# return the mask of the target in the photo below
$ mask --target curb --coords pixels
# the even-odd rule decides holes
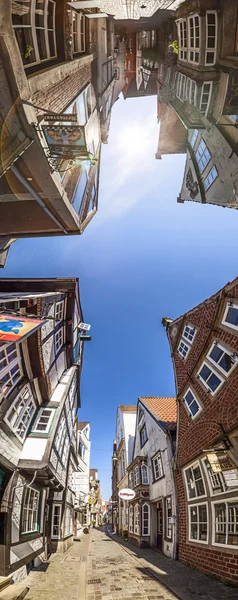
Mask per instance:
[[[169,592],[173,593],[178,600],[188,600],[183,596],[179,595],[178,592],[173,589],[174,588],[167,585],[166,585],[158,573],[154,572],[152,568],[151,570],[150,567],[144,567],[148,574],[152,575],[154,579],[158,580]],[[133,555],[131,550],[118,542],[107,528],[107,533],[112,540],[121,548],[128,554],[132,557],[134,561],[141,565],[140,561],[136,558]],[[146,559],[142,558],[142,560],[146,562]]]

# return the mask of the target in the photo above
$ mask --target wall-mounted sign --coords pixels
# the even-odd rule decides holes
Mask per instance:
[[[238,468],[237,467],[231,458],[226,451],[220,450],[222,451],[218,451],[215,453],[211,453],[207,454],[207,458],[210,464],[213,471],[213,472],[217,472],[228,471]]]
[[[89,331],[91,329],[91,325],[89,324],[85,324],[87,323],[80,322],[79,327],[78,325],[79,329],[81,329],[87,331]]]
[[[125,489],[119,490],[118,496],[119,494],[119,498],[121,498],[123,500],[127,500],[127,501],[131,500],[135,498],[135,491],[131,489],[127,488],[123,488]]]
[[[15,342],[24,338],[31,334],[40,327],[42,326],[43,320],[24,317],[5,314],[0,314],[0,340],[4,341],[8,341]]]

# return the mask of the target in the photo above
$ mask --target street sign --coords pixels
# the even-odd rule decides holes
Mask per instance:
[[[121,490],[120,489],[118,494],[120,499],[128,501],[134,499],[135,495],[135,491],[131,489],[127,488],[125,488]]]

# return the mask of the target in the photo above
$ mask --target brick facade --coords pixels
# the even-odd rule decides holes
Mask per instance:
[[[86,84],[90,82],[91,76],[91,60],[88,64],[84,64],[77,69],[77,71],[49,86],[36,92],[32,96],[32,103],[45,109],[59,113],[63,112],[70,103],[79,93]]]
[[[205,573],[212,574],[220,579],[238,585],[238,540],[236,528],[230,525],[230,518],[226,518],[221,525],[219,521],[219,506],[226,507],[226,515],[233,510],[238,514],[238,482],[232,487],[226,486],[216,489],[207,465],[207,451],[224,447],[234,464],[233,470],[238,464],[238,363],[237,359],[238,345],[238,330],[222,323],[228,302],[238,303],[238,280],[236,279],[212,297],[168,325],[167,330],[172,353],[177,387],[178,407],[178,425],[176,475],[179,512],[179,559],[183,562],[191,565]],[[209,362],[208,354],[215,340],[231,353],[236,361],[230,372],[222,373],[217,364]],[[216,391],[209,392],[202,380],[196,376],[205,358],[217,376],[225,380]],[[179,356],[178,349],[186,323],[195,328],[195,335],[187,356],[183,359]],[[197,506],[203,504],[207,512],[207,530],[205,529],[204,537],[200,537],[200,524],[194,536],[193,515],[200,510]],[[194,416],[190,415],[184,400],[189,387],[201,405],[200,412]],[[185,473],[185,468],[190,469],[195,460],[202,477],[204,488],[203,493],[197,491],[196,484],[191,484],[190,470]],[[227,536],[226,541],[221,540],[222,527]],[[232,537],[228,534],[232,530]],[[219,477],[224,477],[223,472]],[[211,469],[212,477],[214,473]]]

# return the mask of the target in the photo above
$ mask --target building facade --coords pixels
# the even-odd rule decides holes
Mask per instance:
[[[238,384],[237,356],[238,346],[238,279],[235,279],[211,297],[175,320],[164,318],[162,323],[166,326],[174,367],[178,405],[178,415],[176,457],[176,477],[179,513],[179,559],[206,573],[235,584],[238,584],[238,531],[237,527],[238,505],[238,408],[236,392]]]
[[[176,417],[177,411],[175,398],[142,397],[138,399],[133,459],[128,468],[129,487],[135,491],[135,498],[129,502],[129,526],[128,531],[129,541],[135,545],[141,547],[149,546],[158,548],[167,556],[174,559],[177,554],[177,511],[173,467],[176,433]]]
[[[89,507],[88,501],[89,493],[89,476],[90,454],[90,449],[91,445],[90,438],[90,422],[78,422],[77,425],[76,441],[77,445],[76,458],[76,464],[72,465],[71,476],[71,488],[75,495],[75,503],[74,508],[75,512],[74,517],[74,537],[78,538],[82,533],[83,528],[88,526],[90,522]]]
[[[46,0],[43,7],[36,5],[35,0],[26,3],[22,0],[13,0],[9,12],[9,2],[4,2],[0,23],[1,38],[0,53],[2,85],[1,90],[1,111],[2,135],[0,174],[1,178],[0,195],[0,265],[4,266],[10,244],[20,237],[81,234],[97,211],[101,138],[101,105],[98,100],[101,96],[105,73],[101,67],[102,43],[105,43],[107,62],[107,82],[103,92],[110,95],[113,90],[106,91],[109,85],[113,86],[112,56],[110,62],[108,52],[112,53],[113,39],[112,18],[107,26],[107,15],[101,15],[97,7],[88,8],[85,1],[65,3],[60,0]],[[108,97],[102,97],[102,105],[107,103]],[[110,111],[109,106],[105,120]]]
[[[128,530],[128,502],[119,498],[118,494],[121,489],[128,487],[128,477],[127,468],[132,459],[135,432],[136,412],[136,406],[131,406],[119,405],[117,411],[116,433],[117,455],[117,502],[118,500],[117,509],[117,532],[121,535]]]
[[[73,535],[72,527],[74,498],[68,487],[68,469],[74,453],[76,416],[80,401],[79,386],[83,352],[83,321],[77,279],[5,279],[0,281],[0,302],[1,306],[0,335],[1,339],[0,382],[1,413],[0,418],[1,435],[0,460],[1,484],[0,488],[1,554],[1,576],[13,576],[16,580],[25,576],[26,571],[43,552],[46,557],[48,552],[65,549],[72,543]]]

